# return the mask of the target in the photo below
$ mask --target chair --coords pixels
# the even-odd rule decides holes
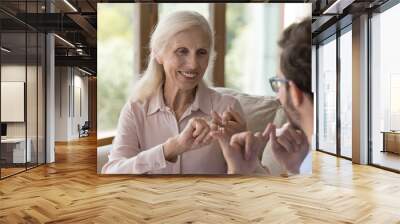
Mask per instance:
[[[85,122],[80,128],[80,125],[78,125],[79,134],[79,138],[83,137],[87,137],[89,134],[90,124],[89,126],[89,121],[85,121]]]

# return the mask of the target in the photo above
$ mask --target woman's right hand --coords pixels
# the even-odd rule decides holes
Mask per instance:
[[[213,139],[209,134],[210,132],[210,127],[208,123],[205,119],[201,118],[193,118],[189,120],[189,121],[184,130],[177,136],[168,139],[166,143],[164,143],[164,156],[167,161],[176,162],[177,156],[185,152],[194,149],[199,148],[208,144],[210,144]]]

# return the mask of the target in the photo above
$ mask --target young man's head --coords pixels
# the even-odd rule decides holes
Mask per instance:
[[[279,100],[282,104],[288,118],[293,126],[303,130],[308,135],[312,135],[313,119],[313,94],[311,88],[311,19],[307,18],[301,22],[293,24],[285,29],[279,43],[281,49],[280,62],[280,71],[277,78],[271,79],[271,83],[278,93]]]

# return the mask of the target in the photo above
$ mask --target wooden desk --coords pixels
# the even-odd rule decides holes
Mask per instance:
[[[380,133],[383,133],[383,151],[381,152],[390,152],[398,154],[400,154],[400,132],[398,131],[394,132],[390,131],[384,131]]]

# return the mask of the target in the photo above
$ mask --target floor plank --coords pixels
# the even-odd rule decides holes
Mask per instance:
[[[400,223],[400,175],[369,166],[354,165],[350,161],[338,158],[319,152],[314,153],[313,174],[309,176],[281,177],[265,177],[191,176],[187,177],[171,176],[156,176],[152,177],[119,175],[115,176],[99,176],[96,172],[96,138],[90,137],[66,144],[56,144],[56,163],[42,166],[0,181],[0,223],[118,223],[281,223]]]
[[[391,168],[396,170],[400,170],[400,154],[398,154],[390,152],[382,152],[377,150],[373,152],[373,157],[372,159],[374,164],[383,166]]]

